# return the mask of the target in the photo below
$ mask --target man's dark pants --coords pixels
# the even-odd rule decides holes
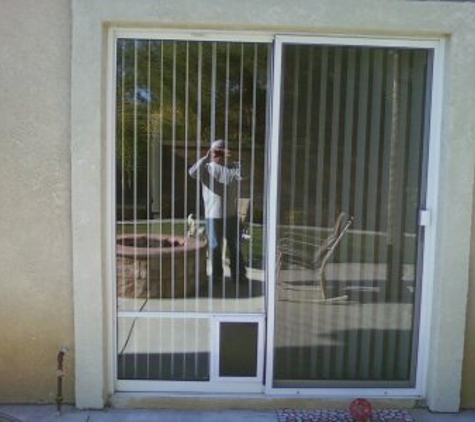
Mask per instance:
[[[232,279],[237,282],[246,278],[246,271],[245,264],[240,245],[241,233],[241,226],[239,222],[239,218],[236,216],[225,218],[210,218],[206,219],[206,228],[208,243],[209,259],[211,260],[212,272],[212,277],[213,281],[222,280],[223,274],[222,250],[223,238],[226,238],[230,261],[231,273]]]

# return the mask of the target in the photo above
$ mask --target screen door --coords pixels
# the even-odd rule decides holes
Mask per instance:
[[[266,250],[265,209],[270,47],[267,43],[217,42],[118,38],[116,46],[116,193],[116,246],[117,363],[116,368],[119,388],[158,388],[204,389],[241,388],[247,383],[252,388],[262,388],[263,378],[264,328],[266,280],[265,258]],[[236,347],[245,348],[246,354],[236,354]]]

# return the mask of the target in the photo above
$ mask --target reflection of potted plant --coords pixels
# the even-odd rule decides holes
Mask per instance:
[[[194,296],[200,285],[206,281],[206,241],[198,239],[176,236],[153,234],[133,234],[118,235],[116,243],[117,277],[117,292],[119,297],[148,298],[173,298]]]

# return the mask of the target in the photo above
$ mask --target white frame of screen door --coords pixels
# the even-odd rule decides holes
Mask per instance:
[[[425,396],[428,359],[428,353],[433,285],[435,252],[435,229],[436,225],[439,175],[443,71],[443,64],[445,41],[439,38],[433,39],[376,38],[276,35],[273,53],[273,60],[271,140],[269,153],[270,169],[268,191],[267,259],[266,265],[269,276],[268,289],[268,312],[265,392],[270,395],[293,395],[329,398],[346,398],[361,395],[373,398],[421,398]],[[414,388],[364,388],[360,387],[350,388],[340,388],[338,382],[331,383],[331,389],[328,384],[319,388],[293,388],[273,387],[275,310],[275,283],[277,248],[277,206],[278,196],[280,107],[281,103],[282,59],[282,48],[284,44],[348,46],[362,47],[366,46],[379,47],[423,48],[433,51],[433,58],[431,102],[429,106],[430,123],[428,138],[428,145],[426,193],[426,209],[431,213],[430,224],[423,224],[422,217],[420,223],[425,226],[422,260],[418,263],[422,268],[421,288],[423,292],[419,309],[420,315],[418,329],[416,383]]]
[[[116,220],[115,215],[115,194],[116,190],[115,159],[115,150],[116,82],[117,42],[119,38],[151,40],[174,41],[226,42],[233,43],[259,43],[271,46],[274,39],[272,34],[251,34],[216,31],[205,32],[201,31],[166,32],[160,31],[117,28],[109,30],[108,85],[108,119],[107,126],[109,153],[108,172],[110,183],[108,183],[108,197],[110,205],[109,246],[110,254],[109,269],[111,276],[111,309],[113,326],[111,330],[112,357],[111,361],[114,386],[115,391],[122,392],[146,392],[157,391],[176,393],[264,393],[264,386],[265,330],[266,326],[265,321],[267,300],[264,296],[264,313],[228,313],[176,312],[120,312],[120,316],[134,318],[174,318],[207,319],[210,327],[210,345],[209,381],[203,381],[122,380],[118,378],[117,363],[118,349],[116,329],[119,317],[117,307],[116,284],[115,247],[116,242],[115,233]],[[257,377],[219,377],[219,322],[256,322],[258,326]],[[266,276],[266,283],[270,278]]]

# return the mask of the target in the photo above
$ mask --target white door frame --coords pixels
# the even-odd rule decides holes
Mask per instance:
[[[108,271],[110,275],[108,309],[112,314],[109,341],[112,346],[110,352],[114,355],[110,362],[110,372],[120,391],[203,391],[203,383],[183,382],[158,382],[126,381],[126,385],[121,382],[117,385],[117,341],[115,328],[117,324],[115,288],[115,214],[114,210],[115,184],[115,86],[116,80],[115,73],[116,43],[119,38],[241,42],[268,43],[274,40],[271,116],[269,154],[271,166],[269,172],[267,199],[268,203],[266,281],[268,288],[267,295],[266,360],[264,392],[269,395],[300,396],[343,398],[358,395],[375,398],[381,397],[420,398],[425,396],[428,361],[433,289],[435,250],[435,231],[437,219],[437,205],[439,186],[439,177],[443,68],[445,42],[442,38],[360,37],[281,35],[269,33],[247,34],[219,31],[178,31],[174,32],[111,28],[108,37],[109,50],[108,64],[107,111],[108,166],[107,203],[109,217],[107,249],[109,253]],[[271,204],[277,204],[278,192],[277,188],[279,149],[280,89],[282,54],[282,47],[284,43],[319,44],[342,46],[366,46],[424,48],[433,50],[432,92],[430,110],[429,149],[427,176],[426,209],[430,211],[430,224],[426,225],[422,267],[422,286],[423,294],[421,298],[416,383],[415,388],[273,388],[272,383],[274,355],[275,297],[276,246],[277,208]],[[232,392],[262,392],[259,388],[255,390],[245,382]],[[223,391],[221,383],[208,391]]]
[[[111,274],[110,287],[110,304],[112,325],[110,339],[112,358],[110,372],[112,376],[111,384],[116,392],[143,392],[158,391],[190,393],[263,393],[264,389],[263,385],[266,330],[265,315],[265,306],[263,313],[246,313],[160,312],[149,312],[145,314],[138,312],[121,312],[120,316],[130,318],[175,318],[204,319],[209,321],[210,333],[210,381],[164,381],[142,380],[119,380],[117,367],[118,355],[117,331],[118,317],[116,289],[116,277],[115,252],[116,236],[115,199],[116,185],[115,162],[116,116],[116,76],[117,42],[118,38],[154,40],[251,43],[260,43],[272,45],[273,36],[266,34],[244,34],[235,32],[209,31],[168,32],[133,29],[111,29],[109,33],[108,82],[108,122],[107,127],[109,151],[108,169],[109,183],[108,198],[110,222],[108,226],[109,274]],[[258,324],[258,342],[257,373],[256,377],[220,377],[218,364],[219,360],[219,346],[220,322],[254,322]]]

